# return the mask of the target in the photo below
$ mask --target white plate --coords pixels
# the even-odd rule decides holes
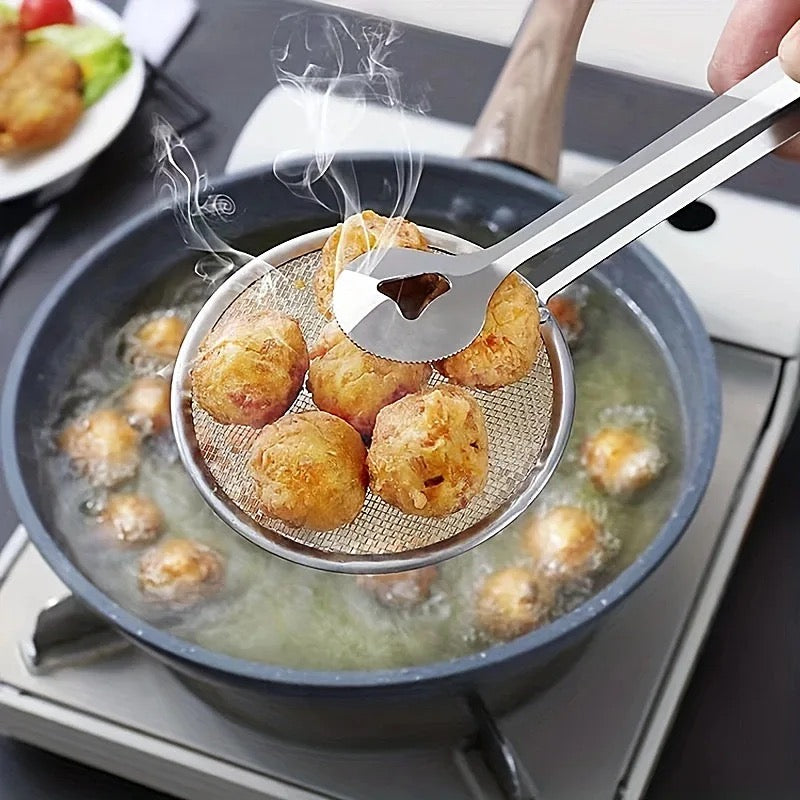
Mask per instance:
[[[39,189],[67,175],[90,161],[110,144],[124,128],[137,108],[144,88],[145,70],[143,61],[139,55],[132,53],[132,63],[125,75],[107,91],[103,97],[86,110],[69,137],[55,147],[21,158],[0,157],[0,201],[4,201]],[[71,0],[79,24],[93,24],[114,32],[122,32],[122,21],[116,13],[96,0]],[[19,5],[21,0],[10,0],[9,5]]]

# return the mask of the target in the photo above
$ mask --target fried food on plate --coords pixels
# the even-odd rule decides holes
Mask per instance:
[[[82,75],[79,65],[62,49],[48,43],[26,44],[20,57],[0,79],[0,155],[15,155],[52,146],[66,138],[76,125],[84,109],[82,94]]]
[[[4,23],[0,22],[0,80],[17,64],[22,55],[24,44],[24,39],[21,31],[14,23]]]
[[[464,350],[435,364],[438,371],[454,383],[487,391],[491,391],[518,381],[527,375],[533,366],[540,346],[538,302],[533,289],[515,273],[511,273],[500,285],[494,293],[489,304],[484,325],[478,337]]]
[[[476,400],[466,391],[454,386],[440,385],[431,389],[407,396],[383,409],[378,414],[368,459],[372,491],[407,514],[429,517],[445,516],[463,508],[484,488],[488,474],[488,440],[483,412]]]
[[[408,394],[418,391],[427,383],[432,371],[428,364],[408,364],[382,359],[360,349],[347,338],[335,322],[330,322],[323,330],[310,352],[311,361],[308,378],[308,388],[316,405],[321,409],[344,419],[364,437],[371,437],[377,414],[381,409]]]
[[[426,240],[416,225],[400,217],[388,218],[381,216],[370,210],[350,216],[343,223],[339,224],[323,246],[320,265],[314,277],[314,290],[319,311],[328,318],[332,317],[331,305],[335,280],[346,265],[367,252],[378,247],[402,247],[425,251],[429,249]]]
[[[310,411],[287,416],[264,428],[255,441],[251,454],[250,469],[262,507],[267,514],[294,526],[301,526],[320,531],[331,530],[350,522],[359,514],[365,499],[367,483],[366,450],[359,434],[340,418],[321,411]]]

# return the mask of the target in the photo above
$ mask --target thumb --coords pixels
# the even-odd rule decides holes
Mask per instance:
[[[800,81],[800,20],[794,24],[794,25],[783,38],[779,47],[778,54],[782,65],[787,75],[796,81]]]

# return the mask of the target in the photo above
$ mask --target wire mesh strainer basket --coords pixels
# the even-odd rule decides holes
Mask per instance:
[[[573,415],[574,389],[569,351],[559,329],[544,306],[540,307],[542,345],[529,375],[514,384],[492,392],[470,390],[484,411],[489,443],[489,473],[484,490],[463,509],[443,518],[408,516],[368,490],[364,507],[352,523],[324,532],[293,526],[268,516],[260,506],[249,471],[250,450],[260,430],[245,426],[219,424],[191,398],[191,369],[203,338],[220,322],[268,310],[285,312],[297,320],[308,343],[313,343],[327,321],[317,310],[312,286],[322,247],[333,228],[304,235],[276,247],[235,272],[212,296],[193,321],[176,362],[172,390],[173,424],[181,458],[206,502],[234,531],[271,553],[308,566],[339,572],[378,573],[411,569],[444,560],[476,546],[504,528],[531,504],[554,472],[566,445]],[[465,240],[433,229],[420,228],[432,250],[450,254],[468,253],[478,248]],[[315,409],[311,396],[304,388],[288,413]],[[433,386],[447,381],[434,371],[429,383]]]

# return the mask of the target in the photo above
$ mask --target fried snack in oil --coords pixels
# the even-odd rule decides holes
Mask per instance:
[[[178,608],[191,606],[217,592],[223,586],[225,567],[223,557],[212,548],[190,539],[172,539],[157,545],[144,553],[139,562],[138,583],[139,589],[147,598]]]
[[[322,248],[320,265],[314,277],[314,290],[318,309],[327,319],[332,316],[331,307],[334,283],[339,274],[346,265],[367,252],[378,247],[401,247],[425,251],[429,249],[426,240],[416,225],[399,217],[387,218],[368,210],[349,217],[335,229]]]
[[[496,639],[509,640],[534,630],[546,621],[550,605],[549,594],[540,583],[535,573],[520,567],[509,567],[490,574],[479,588],[477,596],[476,613],[478,626],[487,634]]]
[[[305,341],[298,323],[287,315],[276,312],[269,312],[250,318],[235,318],[224,321],[210,332],[200,346],[196,363],[192,370],[193,395],[196,402],[220,423],[261,427],[275,421],[287,411],[299,394],[308,366],[308,354]]]
[[[110,496],[99,518],[101,525],[111,533],[121,545],[138,545],[149,544],[155,541],[163,531],[164,519],[162,512],[156,503],[145,495],[133,493],[118,493]]]
[[[79,65],[62,50],[48,43],[39,43],[34,45],[26,45],[20,57],[13,66],[0,80],[0,155],[14,155],[53,146],[69,136],[85,109],[81,93],[82,77]]]
[[[382,605],[392,608],[412,608],[430,598],[433,585],[439,574],[437,566],[428,566],[417,569],[395,573],[358,576],[357,580],[358,586],[371,595]]]
[[[525,545],[540,570],[547,576],[573,581],[591,576],[603,566],[609,554],[606,546],[603,526],[585,510],[575,506],[556,506],[540,516],[530,517],[523,535]]]
[[[477,339],[464,350],[435,364],[437,370],[452,382],[464,386],[491,391],[513,383],[525,377],[534,365],[540,345],[538,301],[534,292],[515,272],[500,284],[490,300],[484,325]]]
[[[426,385],[432,372],[430,366],[425,364],[407,364],[379,358],[359,348],[348,339],[335,322],[330,322],[323,330],[309,354],[311,359],[307,384],[315,404],[322,410],[340,417],[350,424],[365,438],[372,435],[377,415],[381,409],[406,395],[416,392]]]
[[[628,495],[646,487],[661,473],[665,464],[664,454],[657,443],[642,433],[630,428],[607,427],[602,429],[591,435],[583,442],[581,454],[582,462],[592,482],[600,491],[613,496]]]
[[[131,338],[129,358],[135,362],[152,361],[156,363],[168,364],[175,360],[179,352],[180,347],[188,329],[188,324],[182,317],[171,313],[167,313],[152,318],[141,326]]]
[[[383,409],[378,415],[368,459],[372,490],[389,503],[412,515],[432,517],[445,516],[465,507],[485,486],[488,473],[488,441],[483,412],[476,400],[467,391],[454,386],[441,385],[422,392],[407,396]]]
[[[96,410],[71,422],[58,436],[58,445],[70,458],[76,469],[94,485],[112,487],[134,476],[138,468],[140,459],[139,447],[141,434],[133,428],[122,414],[115,410],[106,408]]]
[[[341,419],[320,410],[289,415],[268,426],[258,435],[251,452],[250,469],[260,503],[266,514],[292,525],[323,531],[331,530],[351,522],[363,507],[367,487],[366,450],[359,434]]]
[[[145,433],[157,434],[170,427],[170,384],[167,379],[159,376],[136,378],[130,385],[124,395],[122,401],[123,408],[131,417],[133,424],[142,427]]]

